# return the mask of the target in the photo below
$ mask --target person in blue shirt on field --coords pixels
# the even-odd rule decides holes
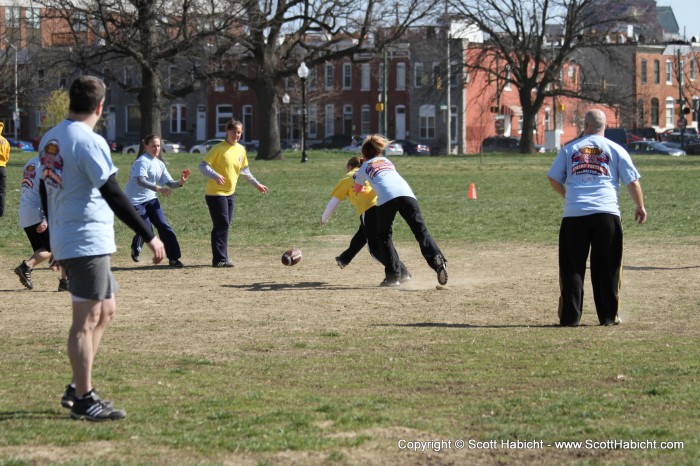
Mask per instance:
[[[559,317],[561,326],[578,326],[582,315],[583,297],[583,284],[589,250],[592,287],[597,314],[601,325],[613,325],[621,323],[618,315],[623,247],[623,234],[620,217],[618,194],[620,179],[626,187],[635,205],[635,221],[642,225],[647,218],[639,175],[626,149],[605,137],[606,117],[602,110],[594,109],[586,112],[584,136],[563,147],[556,156],[547,174],[550,183],[554,190],[564,198],[564,211],[559,234],[559,268],[560,282]]]
[[[422,254],[427,263],[437,274],[438,283],[442,286],[446,285],[448,279],[444,255],[430,235],[422,217],[418,202],[411,188],[388,158],[382,155],[389,142],[387,138],[376,133],[365,138],[362,145],[362,153],[364,162],[353,176],[355,183],[354,188],[356,192],[363,190],[367,181],[377,195],[377,234],[381,255],[385,260],[385,278],[379,286],[399,286],[401,282],[401,261],[392,243],[392,225],[397,213],[403,217],[417,240]]]
[[[68,337],[68,354],[72,371],[72,383],[67,386],[61,401],[61,406],[71,409],[71,418],[98,421],[120,420],[126,417],[125,411],[114,408],[111,402],[101,400],[92,384],[93,363],[103,335],[116,312],[115,294],[118,287],[110,268],[111,256],[116,250],[114,223],[115,215],[137,234],[144,237],[148,246],[153,251],[153,263],[161,262],[165,252],[163,244],[152,232],[137,213],[119,186],[116,176],[118,170],[111,159],[110,149],[104,138],[92,131],[102,115],[105,100],[106,88],[103,81],[93,76],[81,76],[72,83],[69,92],[69,112],[67,118],[46,132],[39,145],[41,167],[40,196],[51,234],[50,243],[54,259],[53,268],[62,267],[67,273],[72,304],[72,320]]]
[[[130,176],[125,188],[125,193],[143,220],[149,225],[155,226],[158,231],[159,237],[163,241],[170,266],[179,268],[184,266],[180,260],[181,256],[180,246],[173,228],[169,225],[160,205],[157,194],[161,194],[168,197],[174,189],[182,187],[188,180],[190,173],[189,169],[183,170],[179,179],[174,181],[160,157],[161,147],[161,138],[153,133],[144,138],[143,142],[146,152],[136,158],[131,167]],[[135,235],[132,240],[131,249],[131,259],[138,263],[143,241],[140,235]]]

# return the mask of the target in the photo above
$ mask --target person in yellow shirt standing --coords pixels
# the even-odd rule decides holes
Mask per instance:
[[[238,177],[241,175],[261,193],[268,193],[268,188],[256,180],[249,169],[246,151],[243,145],[239,144],[243,131],[243,124],[239,121],[233,120],[227,124],[225,141],[213,146],[198,166],[200,171],[208,179],[205,190],[205,199],[211,216],[213,227],[211,233],[212,267],[233,267],[234,265],[228,258],[228,240],[230,227],[233,220],[235,204],[235,193]]]
[[[357,192],[353,191],[354,181],[353,176],[362,164],[362,160],[358,157],[351,157],[346,164],[347,173],[337,184],[331,193],[331,197],[321,218],[320,225],[322,226],[327,222],[343,200],[347,198],[355,208],[360,218],[360,227],[351,240],[349,247],[335,259],[341,269],[349,265],[352,260],[363,248],[367,244],[371,256],[376,260],[384,265],[385,261],[380,252],[378,241],[376,212],[377,196],[370,186],[366,185],[364,190]],[[405,265],[400,263],[401,282],[409,281],[412,277]]]
[[[2,134],[4,127],[4,123],[0,121],[0,217],[4,216],[6,192],[6,165],[9,160],[10,150],[10,145],[6,138]]]

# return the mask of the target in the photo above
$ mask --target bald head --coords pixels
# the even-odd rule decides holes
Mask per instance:
[[[585,134],[599,134],[603,136],[606,125],[606,118],[605,114],[602,110],[596,109],[592,109],[586,113],[584,122],[585,124]]]

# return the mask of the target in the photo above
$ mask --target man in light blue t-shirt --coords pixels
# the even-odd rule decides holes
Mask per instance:
[[[577,326],[581,320],[583,300],[583,284],[589,250],[591,255],[590,264],[592,285],[597,314],[601,325],[619,324],[619,291],[621,284],[623,241],[618,195],[620,179],[627,188],[635,204],[635,221],[641,224],[645,222],[647,217],[638,173],[628,153],[622,146],[605,138],[606,116],[601,110],[596,109],[586,112],[584,136],[567,145],[560,150],[547,174],[551,187],[565,199],[564,212],[559,235],[559,268],[561,293],[559,303],[559,317],[561,326]]]
[[[71,418],[102,421],[123,419],[127,414],[98,397],[92,385],[92,365],[100,341],[116,310],[115,294],[117,286],[110,268],[110,255],[117,250],[114,238],[114,215],[143,237],[152,251],[154,263],[159,263],[164,258],[164,246],[142,220],[122,191],[116,180],[117,169],[112,162],[109,148],[105,140],[92,131],[102,114],[106,90],[103,81],[93,76],[81,76],[72,83],[69,92],[69,117],[49,130],[38,145],[41,165],[40,195],[51,233],[50,243],[56,265],[65,269],[69,280],[68,290],[72,300],[72,321],[68,338],[68,353],[72,370],[72,383],[67,386],[61,401],[62,406],[71,409]]]

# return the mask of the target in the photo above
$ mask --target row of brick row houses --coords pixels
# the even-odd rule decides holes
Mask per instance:
[[[394,139],[409,139],[431,146],[436,154],[447,147],[447,126],[453,153],[478,153],[482,139],[497,134],[518,136],[522,130],[522,113],[517,90],[506,80],[494,80],[486,73],[466,73],[462,64],[474,58],[485,40],[478,30],[454,20],[448,25],[412,27],[403,39],[378,56],[356,56],[311,67],[307,83],[307,142],[312,143],[334,134],[361,135],[379,131]],[[660,131],[675,127],[679,118],[679,100],[692,112],[686,115],[688,126],[697,127],[700,93],[698,70],[700,44],[693,42],[642,43],[623,28],[621,35],[611,38],[610,48],[614,48],[618,61],[608,65],[595,51],[583,52],[563,68],[557,84],[573,89],[583,86],[599,86],[601,95],[623,89],[628,93],[607,105],[610,126],[653,127]],[[42,107],[51,91],[69,86],[79,69],[42,69],[41,57],[58,48],[66,49],[66,39],[54,25],[49,34],[40,9],[3,0],[0,10],[0,53],[4,52],[3,89],[11,89],[11,60],[17,60],[22,87],[31,88],[31,92],[18,92],[20,113],[15,120],[13,100],[6,98],[0,108],[0,117],[9,136],[16,130],[21,139],[39,138],[45,116]],[[259,130],[259,113],[255,93],[242,82],[213,81],[184,97],[170,99],[162,119],[162,137],[189,147],[205,139],[225,136],[225,124],[233,117],[244,122],[244,141],[250,143],[265,137]],[[579,135],[588,103],[572,97],[549,100],[538,113],[534,131],[535,143],[554,148]],[[102,132],[107,139],[127,144],[139,141],[141,110],[136,97],[115,86],[109,86]],[[301,134],[301,80],[289,77],[278,87],[280,137],[285,143],[299,142]],[[111,63],[102,71],[104,76],[119,74],[130,86],[139,87],[138,68],[126,62],[122,67]],[[187,78],[193,71],[173,64],[162,70],[166,87]],[[663,30],[673,38],[678,36],[675,20]],[[30,46],[34,37],[41,37],[41,47]],[[557,36],[553,32],[550,43],[556,48]]]

